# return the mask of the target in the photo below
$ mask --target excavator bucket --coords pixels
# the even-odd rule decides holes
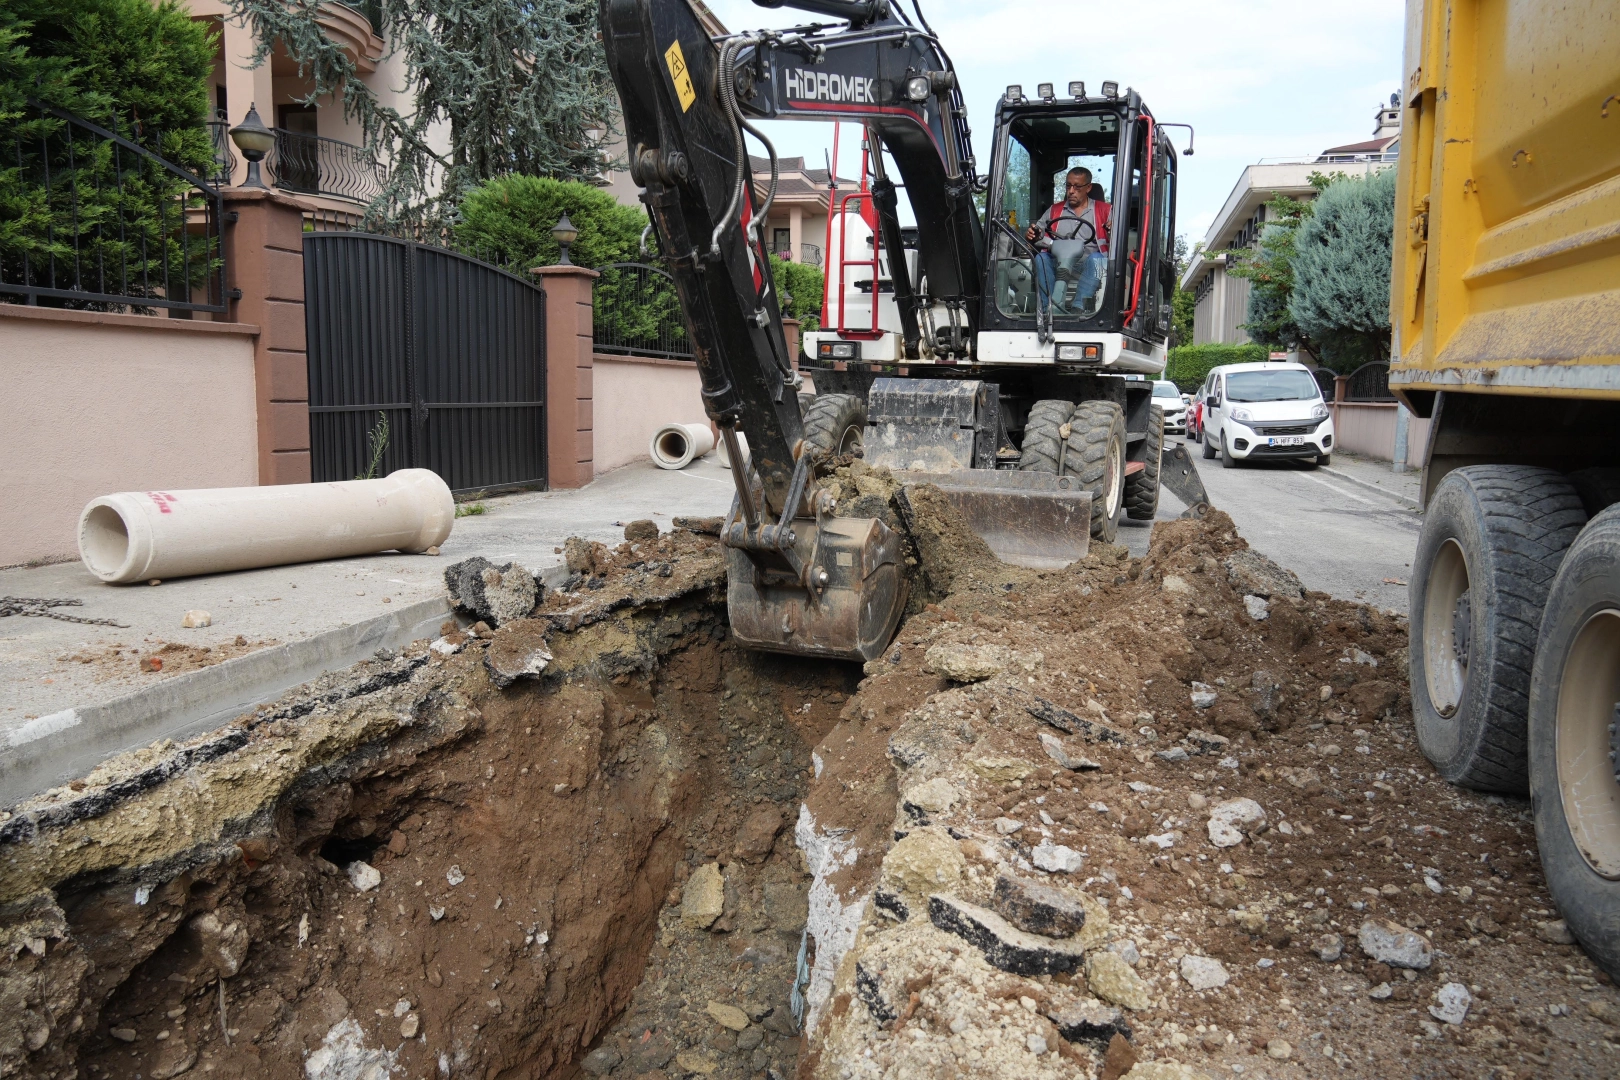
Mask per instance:
[[[1085,557],[1089,548],[1092,494],[1081,488],[1075,478],[1042,473],[979,469],[964,469],[947,472],[906,471],[897,474],[907,492],[925,483],[936,487],[962,515],[968,527],[1005,563],[1038,569],[1058,569]]]

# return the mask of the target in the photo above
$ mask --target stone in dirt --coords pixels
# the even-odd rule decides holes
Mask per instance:
[[[734,1006],[711,1000],[707,1004],[706,1008],[709,1015],[722,1026],[734,1031],[742,1031],[749,1027],[750,1021],[746,1013],[741,1009]]]
[[[1224,987],[1229,981],[1230,975],[1220,961],[1211,957],[1188,954],[1180,962],[1180,975],[1194,990],[1203,991]]]
[[[1089,990],[1099,998],[1133,1011],[1141,1011],[1152,1006],[1151,988],[1121,957],[1111,952],[1102,951],[1087,954],[1085,973]]]
[[[1293,1046],[1285,1040],[1279,1039],[1272,1039],[1267,1041],[1265,1049],[1267,1056],[1275,1060],[1287,1060],[1293,1055]]]
[[[1080,933],[1086,923],[1086,907],[1069,891],[1009,873],[1003,873],[997,877],[992,900],[993,909],[1021,930],[1049,937],[1064,938]]]
[[[674,527],[705,535],[718,536],[723,526],[724,518],[720,516],[708,517],[678,516],[671,520]]]
[[[1250,594],[1243,597],[1246,612],[1253,621],[1264,621],[1270,616],[1269,603],[1265,598]]]
[[[952,885],[960,878],[967,864],[956,842],[943,832],[932,828],[920,828],[913,831],[894,845],[882,862],[882,875],[885,882],[905,894],[920,898]]]
[[[930,813],[945,813],[960,799],[960,794],[952,784],[941,776],[906,789],[902,797],[904,802]]]
[[[724,907],[724,879],[718,863],[707,863],[695,870],[683,889],[681,908],[681,917],[684,924],[693,929],[708,929],[722,914]]]
[[[968,762],[970,768],[981,777],[993,783],[1010,783],[1025,779],[1035,771],[1035,767],[1024,759],[1000,756],[993,757],[987,756],[973,759]]]
[[[929,920],[939,929],[954,934],[978,948],[991,966],[1018,975],[1057,974],[1076,970],[1084,960],[1084,952],[1079,942],[1045,937],[1020,930],[994,912],[948,895],[936,894],[928,898]]]
[[[211,626],[212,622],[210,613],[203,610],[188,610],[184,615],[182,621],[182,628],[201,628]]]
[[[1198,729],[1192,729],[1184,737],[1184,741],[1193,748],[1195,753],[1225,753],[1230,744],[1230,738]]]
[[[1302,598],[1305,591],[1297,576],[1254,550],[1236,552],[1225,561],[1229,581],[1239,592],[1269,599],[1289,597]]]
[[[1098,1080],[1118,1080],[1131,1071],[1137,1062],[1135,1050],[1127,1040],[1128,1036],[1116,1033],[1110,1040],[1105,1051],[1102,1069],[1098,1075]]]
[[[1535,926],[1535,936],[1540,940],[1549,944],[1564,945],[1575,945],[1575,938],[1568,928],[1565,920],[1559,919],[1548,921],[1538,922]]]
[[[1428,1012],[1436,1019],[1451,1025],[1462,1025],[1471,1006],[1472,996],[1465,985],[1455,982],[1448,982],[1436,994],[1438,1005],[1428,1006]]]
[[[537,679],[554,659],[549,649],[548,627],[544,620],[524,618],[512,621],[501,628],[484,654],[484,666],[496,688],[504,689],[521,679]]]
[[[1017,665],[1021,659],[1003,645],[974,645],[947,642],[930,646],[925,653],[925,670],[956,682],[974,682],[991,678]]]
[[[496,564],[481,556],[475,556],[447,567],[444,575],[450,599],[457,609],[496,626],[527,616],[533,611],[539,598],[538,588],[534,576],[516,563]]]
[[[1054,845],[1049,840],[1045,840],[1031,852],[1031,861],[1037,868],[1054,873],[1073,873],[1079,871],[1083,864],[1084,857],[1082,853],[1063,845]]]
[[[1370,920],[1364,922],[1358,931],[1358,941],[1363,951],[1374,960],[1391,966],[1417,970],[1427,969],[1432,961],[1432,946],[1425,937],[1405,927],[1388,920]]]
[[[629,542],[635,542],[658,539],[659,534],[658,524],[649,519],[638,519],[628,523],[624,527],[624,539]]]
[[[579,1061],[582,1071],[594,1076],[607,1076],[621,1063],[622,1058],[616,1047],[605,1045],[592,1051]]]
[[[1121,1080],[1210,1080],[1209,1074],[1183,1063],[1171,1061],[1140,1062],[1121,1077]]]
[[[1194,707],[1200,709],[1207,709],[1213,706],[1218,698],[1217,692],[1210,686],[1201,682],[1193,682],[1190,700]]]
[[[1071,771],[1092,771],[1101,769],[1101,765],[1083,756],[1075,756],[1070,754],[1058,738],[1046,732],[1041,732],[1039,738],[1043,748],[1049,757],[1061,767]]]
[[[738,831],[735,847],[736,854],[745,861],[757,863],[764,860],[770,853],[783,826],[781,810],[773,803],[765,802],[756,805],[744,820]]]
[[[1130,1038],[1131,1028],[1119,1008],[1092,997],[1088,997],[1048,1008],[1046,1015],[1066,1040],[1073,1042],[1088,1041],[1106,1046],[1116,1037]]]
[[[236,974],[245,959],[251,941],[249,933],[242,923],[229,918],[223,911],[214,911],[195,916],[189,924],[203,961],[217,971],[222,977],[229,978]]]
[[[1343,956],[1344,942],[1342,936],[1335,933],[1329,933],[1316,938],[1310,946],[1312,952],[1321,960],[1327,963],[1337,962]]]
[[[1267,819],[1264,809],[1252,799],[1239,798],[1218,802],[1211,810],[1207,828],[1210,840],[1215,846],[1223,848],[1239,846],[1243,841],[1245,834],[1265,824]]]
[[[360,892],[367,892],[379,887],[382,879],[379,871],[368,863],[361,861],[355,861],[348,864],[345,870],[347,876],[352,885]]]

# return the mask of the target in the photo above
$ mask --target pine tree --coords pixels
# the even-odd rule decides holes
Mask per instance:
[[[602,144],[610,132],[617,103],[598,36],[596,0],[379,0],[374,9],[374,29],[403,55],[414,102],[408,114],[383,104],[364,82],[343,47],[327,38],[319,23],[320,0],[227,0],[235,13],[251,19],[257,41],[256,62],[266,61],[278,40],[314,85],[307,102],[341,92],[346,115],[361,126],[366,152],[386,171],[387,184],[367,214],[392,221],[448,224],[462,196],[484,180],[512,173],[591,181],[602,169]],[[447,155],[432,146],[429,129],[441,121],[450,124],[450,147]]]
[[[1294,286],[1287,310],[1302,332],[1317,344],[1321,361],[1341,374],[1367,362],[1388,360],[1391,346],[1390,287],[1396,174],[1392,168],[1369,177],[1342,179],[1327,187],[1298,231],[1292,263]]]

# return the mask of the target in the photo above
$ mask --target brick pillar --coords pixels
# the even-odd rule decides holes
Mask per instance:
[[[258,423],[259,477],[260,485],[308,483],[311,477],[301,206],[287,197],[265,190],[232,188],[225,192],[226,210],[237,214],[235,225],[227,225],[225,251],[227,288],[241,289],[241,298],[232,305],[228,320],[256,324],[261,328],[255,344],[255,373]]]
[[[1338,375],[1335,378],[1335,388],[1334,403],[1344,403],[1347,399],[1347,388],[1350,380],[1348,376]]]
[[[587,268],[570,265],[533,268],[546,295],[546,389],[548,488],[579,488],[593,480],[593,352],[594,336],[592,302],[593,282],[600,274]]]
[[[798,371],[801,347],[801,325],[799,320],[785,316],[782,320],[788,353],[793,370]]]

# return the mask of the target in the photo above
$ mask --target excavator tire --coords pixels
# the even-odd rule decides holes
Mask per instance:
[[[1092,494],[1091,536],[1109,543],[1114,542],[1124,506],[1124,481],[1126,434],[1124,412],[1118,404],[1105,401],[1085,401],[1077,405],[1069,422],[1070,428],[1064,459],[1063,473],[1075,476]]]
[[[1062,400],[1049,399],[1037,401],[1032,407],[1024,430],[1019,469],[1023,471],[1043,472],[1055,475],[1059,472],[1060,449],[1063,445],[1065,436],[1059,431],[1070,419],[1075,410],[1074,403]]]
[[[802,425],[803,437],[814,455],[821,460],[844,456],[861,456],[867,417],[866,401],[859,396],[844,394],[823,394],[815,397],[804,411]]]
[[[1164,436],[1162,407],[1151,404],[1143,470],[1126,478],[1124,492],[1126,514],[1133,520],[1153,520],[1157,512],[1160,489],[1160,475]]]

